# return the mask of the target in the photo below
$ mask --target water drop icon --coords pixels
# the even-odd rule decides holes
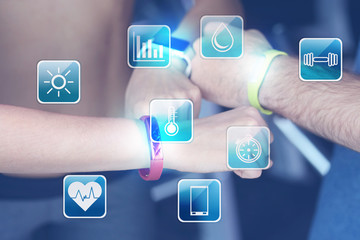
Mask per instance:
[[[212,45],[216,51],[221,52],[225,52],[229,51],[232,47],[234,43],[234,38],[231,32],[227,26],[223,23],[221,23],[217,28],[212,37],[211,41]]]

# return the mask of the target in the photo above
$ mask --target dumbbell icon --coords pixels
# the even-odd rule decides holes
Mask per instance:
[[[329,67],[332,67],[338,65],[338,54],[330,53],[328,53],[328,57],[314,57],[314,55],[311,51],[311,53],[304,54],[304,65],[307,66],[313,67],[314,63],[316,63],[327,62]]]

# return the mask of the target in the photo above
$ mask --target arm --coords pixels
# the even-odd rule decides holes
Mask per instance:
[[[278,57],[273,63],[264,82],[259,95],[260,102],[263,106],[276,112],[293,121],[303,127],[321,136],[360,152],[360,77],[345,72],[341,81],[337,82],[304,82],[299,80],[298,73],[298,59],[290,57]]]
[[[197,117],[200,111],[201,100],[201,96],[199,88],[186,78],[180,69],[184,67],[182,60],[172,58],[172,66],[166,69],[135,69],[130,79],[126,94],[126,115],[129,117],[139,117],[148,113],[149,104],[152,99],[157,98],[184,98],[191,99],[194,104],[194,116]],[[239,0],[216,0],[212,1],[204,0],[196,0],[194,6],[184,18],[176,30],[172,35],[177,38],[192,42],[199,37],[200,20],[203,15],[210,14],[238,14],[242,10]]]
[[[145,168],[149,167],[149,148],[143,122],[123,119],[101,118],[69,116],[10,106],[0,105],[0,173],[15,174],[32,174],[49,175],[61,173],[103,171],[110,171]],[[164,167],[181,171],[192,172],[206,172],[229,171],[226,164],[226,130],[228,126],[245,125],[267,126],[254,108],[240,108],[204,119],[199,119],[194,122],[194,137],[192,142],[188,144],[163,144],[164,160]],[[242,177],[249,178],[260,177],[261,171],[235,171]]]
[[[345,73],[342,80],[338,82],[302,82],[298,75],[298,59],[291,57],[282,56],[274,59],[270,67],[260,91],[259,98],[262,106],[286,117],[316,134],[360,152],[360,77],[351,74]],[[204,60],[197,54],[193,61],[193,69],[192,80],[200,87],[203,97],[228,107],[235,107],[241,105],[248,105],[247,94],[247,81],[255,76],[258,68],[262,61],[262,53],[272,48],[262,34],[254,30],[245,31],[244,56],[238,60]],[[194,48],[199,52],[198,41],[194,43]]]
[[[7,173],[46,174],[76,172],[105,171],[145,168],[149,166],[149,157],[147,141],[143,124],[131,120],[69,116],[10,106],[0,105],[0,172]]]

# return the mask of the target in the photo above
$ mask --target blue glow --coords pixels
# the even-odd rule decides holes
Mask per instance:
[[[192,141],[193,135],[193,105],[190,100],[182,99],[156,99],[151,102],[150,107],[150,114],[151,120],[155,118],[157,120],[158,126],[159,131],[153,131],[152,129],[157,127],[151,121],[151,137],[153,141],[158,141],[159,137],[156,132],[160,133],[161,142],[188,142]]]

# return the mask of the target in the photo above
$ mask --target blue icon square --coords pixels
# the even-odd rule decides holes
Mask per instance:
[[[270,163],[270,132],[268,128],[264,127],[257,127],[229,127],[227,131],[227,159],[228,167],[233,170],[238,169],[265,169],[269,167]]]
[[[193,137],[193,104],[190,100],[184,99],[157,99],[150,102],[150,128],[153,129],[155,125],[152,120],[154,117],[157,121],[159,127],[160,137],[160,142],[191,142]],[[157,132],[151,130],[151,137],[153,141],[158,142],[158,136],[152,134],[157,134]]]
[[[64,178],[63,183],[63,213],[66,218],[102,218],[106,216],[107,209],[106,190],[106,178],[101,175],[69,175]]]
[[[342,41],[337,38],[305,38],[300,41],[299,46],[299,76],[301,80],[306,81],[337,81],[341,80],[342,76],[342,57]]]
[[[78,61],[70,60],[43,60],[38,63],[37,68],[37,98],[39,103],[44,104],[77,104],[80,100],[80,64]]]
[[[178,217],[179,221],[184,222],[218,222],[221,218],[221,184],[219,180],[215,179],[183,179],[178,182]]]
[[[170,53],[171,45],[171,31],[169,27],[165,25],[133,25],[128,28],[128,63],[129,67],[134,68],[165,68],[169,66],[171,61]]]
[[[240,58],[243,53],[243,19],[239,16],[232,16],[203,16],[201,19],[201,24],[200,42],[201,54],[203,58]]]

